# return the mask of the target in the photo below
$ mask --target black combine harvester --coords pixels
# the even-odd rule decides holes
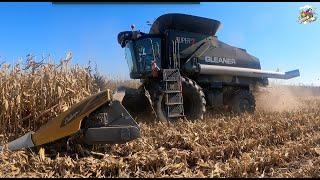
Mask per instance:
[[[146,90],[150,96],[149,101],[154,107],[158,119],[164,121],[171,121],[181,117],[185,117],[190,120],[202,119],[207,107],[215,107],[228,106],[234,113],[251,112],[255,111],[255,99],[252,92],[256,87],[268,85],[268,78],[290,79],[299,76],[299,70],[290,71],[285,73],[265,71],[261,70],[259,59],[247,53],[245,49],[234,47],[220,41],[215,34],[220,26],[220,22],[216,20],[200,17],[182,14],[165,14],[156,19],[152,25],[148,34],[137,31],[127,31],[119,33],[118,37],[118,41],[121,46],[125,48],[125,52],[130,72],[131,79],[141,79],[142,87],[136,93],[144,94]],[[144,97],[141,95],[133,95],[133,90],[128,90],[123,103],[127,109],[134,114],[133,110],[138,103],[147,100],[140,98],[133,103],[133,96]]]
[[[290,79],[299,76],[299,70],[290,71],[285,73],[278,72],[262,71],[259,60],[255,57],[249,54],[243,49],[231,46],[218,40],[215,35],[220,25],[220,21],[200,17],[182,14],[166,14],[159,17],[152,25],[149,34],[133,30],[119,33],[118,42],[125,50],[125,54],[132,79],[141,79],[142,85],[137,89],[119,87],[111,96],[110,89],[91,96],[74,105],[66,111],[50,121],[35,132],[30,132],[6,145],[9,150],[14,150],[32,147],[55,141],[62,138],[78,137],[87,144],[124,143],[140,137],[140,128],[130,114],[137,112],[141,108],[146,109],[151,106],[160,121],[171,122],[181,118],[192,120],[202,119],[207,107],[215,107],[228,106],[234,113],[255,112],[255,100],[252,92],[256,87],[268,85],[268,78]]]

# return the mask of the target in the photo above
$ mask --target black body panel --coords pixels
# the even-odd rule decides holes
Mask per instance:
[[[253,56],[248,53],[243,49],[232,46],[218,40],[215,36],[211,36],[197,33],[193,33],[181,31],[175,31],[171,30],[167,32],[167,48],[169,52],[168,55],[169,55],[168,60],[172,54],[172,40],[178,40],[180,49],[181,59],[181,65],[183,65],[192,55],[196,55],[195,57],[199,59],[198,62],[202,64],[228,66],[248,68],[257,69],[261,69],[259,59]],[[219,58],[224,58],[234,60],[234,63],[230,61],[230,62],[220,60]],[[198,57],[196,53],[197,49],[201,51]]]
[[[177,41],[179,45],[178,53],[180,57],[180,61],[181,73],[203,85],[209,83],[221,83],[225,86],[233,85],[240,86],[247,86],[258,83],[268,84],[268,80],[265,78],[260,78],[240,77],[225,75],[207,75],[199,74],[199,66],[200,64],[247,68],[256,69],[261,69],[259,59],[251,55],[244,49],[235,47],[227,44],[219,40],[215,35],[221,23],[218,21],[211,19],[183,14],[174,13],[170,14],[165,14],[157,18],[151,27],[148,34],[137,31],[125,31],[118,34],[118,41],[121,46],[125,46],[126,42],[132,41],[134,44],[136,40],[148,37],[161,37],[161,69],[170,69],[174,55],[173,50],[173,42]],[[138,79],[144,79],[149,78],[146,71],[144,76],[141,74],[134,76],[130,74],[131,78]]]
[[[157,18],[155,22],[152,25],[150,29],[150,34],[164,34],[167,30],[171,29],[172,30],[177,30],[204,34],[211,35],[215,35],[215,34],[220,26],[221,23],[219,21],[202,17],[176,13],[171,13],[169,14],[165,14]]]

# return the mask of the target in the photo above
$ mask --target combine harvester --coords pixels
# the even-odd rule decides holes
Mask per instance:
[[[207,107],[228,106],[234,113],[255,112],[255,100],[252,92],[258,87],[268,86],[268,78],[288,79],[300,76],[299,70],[290,71],[286,73],[266,71],[261,70],[259,59],[247,53],[245,49],[234,47],[220,41],[215,35],[220,25],[220,21],[200,17],[182,14],[166,14],[159,17],[152,25],[149,33],[132,30],[119,33],[118,42],[125,50],[125,55],[132,79],[141,79],[142,85],[137,89],[132,89],[120,87],[111,95],[109,90],[98,93],[83,100],[52,120],[35,132],[30,132],[6,145],[10,151],[44,144],[79,133],[83,135],[84,143],[91,144],[124,143],[140,137],[140,130],[138,125],[130,115],[138,104],[143,104],[152,108],[155,112],[157,119],[164,122],[172,122],[180,118],[191,120],[202,119]]]

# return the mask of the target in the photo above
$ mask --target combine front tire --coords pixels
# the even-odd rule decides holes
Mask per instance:
[[[182,77],[182,90],[184,106],[184,111],[187,118],[187,119],[192,120],[203,119],[203,116],[206,110],[206,104],[205,95],[200,86],[194,81],[188,78],[186,78]]]
[[[193,121],[199,119],[203,119],[203,116],[206,110],[206,103],[205,96],[203,92],[201,87],[192,80],[191,79],[182,77],[182,91],[183,99],[184,113],[187,119]],[[155,103],[156,108],[155,109],[159,120],[163,122],[171,121],[171,120],[167,118],[167,114],[165,108],[165,95],[164,93],[159,95]]]

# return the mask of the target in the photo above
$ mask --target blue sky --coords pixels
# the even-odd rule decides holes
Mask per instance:
[[[153,21],[159,16],[166,13],[183,13],[216,19],[222,22],[223,26],[217,33],[219,39],[231,45],[244,48],[251,54],[259,58],[263,69],[285,71],[300,68],[301,77],[285,82],[292,83],[316,84],[320,86],[320,51],[319,47],[320,37],[320,20],[309,24],[298,24],[297,19],[300,7],[308,4],[320,9],[320,3],[315,2],[311,3],[305,2],[301,3],[293,2],[279,3],[275,2],[258,3],[224,2],[212,2],[197,4],[71,4],[54,5],[48,3],[0,3],[0,61],[14,62],[30,53],[39,58],[43,55],[50,55],[57,60],[64,57],[66,52],[72,51],[74,56],[73,63],[87,64],[89,60],[96,62],[100,71],[106,75],[128,77],[128,71],[127,64],[124,58],[124,51],[117,42],[117,34],[122,31],[130,30],[130,25],[135,24],[138,29],[144,32],[149,32],[149,27],[145,21]]]

